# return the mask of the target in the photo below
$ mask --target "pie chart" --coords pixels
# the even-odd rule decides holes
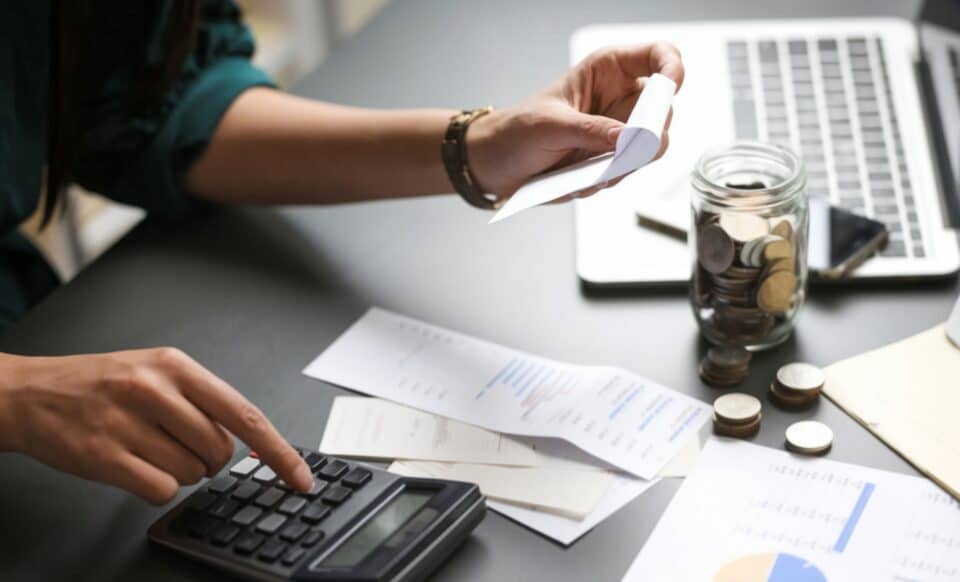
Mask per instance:
[[[788,553],[758,553],[739,558],[724,565],[717,573],[714,578],[714,582],[827,582],[827,578],[821,570],[803,558]]]

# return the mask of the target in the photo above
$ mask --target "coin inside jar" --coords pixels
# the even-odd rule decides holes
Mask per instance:
[[[754,239],[760,238],[769,233],[769,226],[766,220],[758,216],[751,214],[728,212],[720,213],[719,223],[720,227],[736,241],[741,243],[745,243]]]
[[[790,309],[796,288],[797,280],[794,273],[786,271],[776,271],[768,275],[761,283],[757,293],[757,305],[769,313],[782,313]]]
[[[743,393],[731,393],[718,397],[714,402],[714,411],[718,420],[725,423],[734,424],[746,424],[754,421],[761,411],[761,404],[760,400],[751,395]]]
[[[707,271],[714,274],[722,273],[733,264],[735,256],[734,244],[730,237],[722,228],[714,224],[706,226],[700,231],[698,239],[698,255],[701,266]]]
[[[785,435],[787,448],[792,451],[804,454],[819,454],[831,449],[833,438],[833,431],[827,426],[821,422],[808,420],[794,423],[787,428]]]
[[[787,220],[781,220],[771,229],[771,233],[776,235],[788,241],[792,241],[794,232],[791,223]]]

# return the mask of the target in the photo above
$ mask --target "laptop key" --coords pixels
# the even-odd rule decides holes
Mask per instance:
[[[334,505],[340,505],[349,498],[352,493],[352,489],[338,485],[336,485],[331,487],[325,492],[321,498],[325,502]]]
[[[275,472],[268,466],[263,466],[253,475],[253,479],[264,483],[268,483],[273,481],[276,477]]]
[[[285,495],[284,490],[273,487],[269,489],[258,497],[257,498],[254,503],[259,506],[267,508],[272,506],[279,502]]]
[[[249,456],[236,463],[230,470],[230,474],[242,477],[246,477],[259,467],[260,463],[258,459]]]
[[[223,524],[215,530],[211,536],[212,543],[219,546],[227,546],[241,531],[241,529],[235,526],[228,524]]]
[[[207,491],[203,491],[193,495],[188,503],[187,507],[200,511],[206,510],[215,502],[220,498],[216,495]]]
[[[301,510],[305,506],[307,502],[303,497],[291,496],[284,500],[277,509],[279,512],[290,515],[295,514]]]
[[[239,503],[231,499],[222,499],[222,500],[209,509],[209,514],[214,517],[224,519],[229,518],[240,507]]]
[[[278,513],[272,513],[263,519],[256,525],[256,530],[268,534],[276,533],[284,524],[288,518]]]
[[[335,481],[344,475],[349,470],[349,464],[339,460],[334,460],[321,468],[317,475],[318,476],[329,481]]]
[[[352,489],[358,489],[368,482],[371,478],[371,472],[360,467],[355,467],[341,481],[343,485]]]
[[[274,562],[287,550],[288,546],[284,543],[277,540],[271,540],[264,544],[258,555],[258,558],[266,562]]]
[[[214,493],[221,494],[225,493],[231,489],[237,482],[237,479],[228,475],[223,475],[210,481],[207,487],[207,490]]]
[[[233,517],[232,521],[237,524],[243,526],[247,526],[253,523],[257,519],[259,518],[262,513],[261,509],[251,506],[247,506],[242,509],[236,514]]]
[[[325,533],[321,530],[315,529],[309,532],[303,539],[301,542],[301,546],[309,548],[317,544],[321,540],[325,537]]]
[[[295,542],[301,538],[309,529],[309,528],[305,523],[295,522],[286,526],[280,533],[279,537],[284,540],[290,542]]]
[[[302,548],[294,547],[289,550],[283,557],[282,564],[286,566],[292,566],[297,562],[306,554],[306,550]]]
[[[330,508],[317,503],[314,503],[307,507],[300,515],[301,520],[310,524],[317,524],[327,517],[331,512]]]

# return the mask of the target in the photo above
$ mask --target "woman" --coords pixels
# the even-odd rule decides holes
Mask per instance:
[[[0,63],[0,324],[13,320],[55,284],[54,276],[15,228],[39,205],[44,169],[46,173],[45,221],[56,213],[63,188],[72,182],[172,219],[207,203],[318,204],[458,191],[470,203],[488,207],[506,198],[533,175],[612,149],[621,127],[642,88],[642,78],[659,71],[680,83],[684,72],[677,50],[663,43],[596,53],[548,88],[513,107],[495,111],[400,110],[376,111],[315,102],[275,91],[268,77],[249,64],[254,42],[229,0],[167,0],[131,2],[120,0],[6,2],[0,10],[1,41],[11,58]],[[287,482],[303,492],[312,486],[311,472],[260,411],[226,383],[174,348],[38,359],[0,354],[0,450],[22,452],[63,471],[123,488],[157,504],[170,500],[180,487],[217,472],[234,452],[230,432],[251,446]]]

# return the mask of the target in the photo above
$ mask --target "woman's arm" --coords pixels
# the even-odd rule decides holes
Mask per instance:
[[[193,195],[217,202],[319,204],[384,197],[400,197],[453,191],[441,161],[440,144],[453,110],[367,110],[312,101],[265,88],[251,88],[239,96],[225,114],[206,150],[189,171],[186,185]],[[666,43],[602,50],[588,57],[554,84],[521,103],[477,119],[467,132],[468,159],[475,179],[484,190],[505,198],[534,175],[613,149],[618,133],[642,90],[644,78],[655,73],[666,74],[680,85],[684,72],[678,51]]]

